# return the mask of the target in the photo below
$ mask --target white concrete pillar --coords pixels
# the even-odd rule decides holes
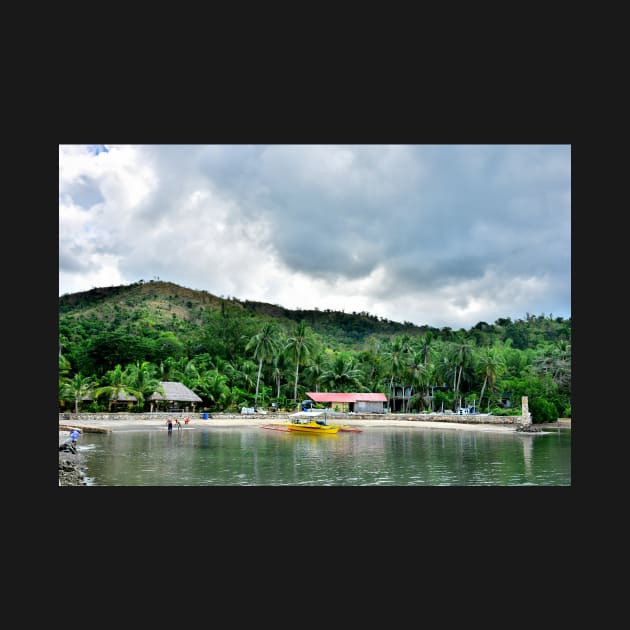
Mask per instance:
[[[528,396],[522,396],[522,424],[531,424],[532,422],[531,415],[528,408]]]

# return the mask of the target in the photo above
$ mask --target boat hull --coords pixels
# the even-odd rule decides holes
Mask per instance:
[[[339,429],[339,426],[329,425],[321,425],[314,422],[309,422],[307,423],[291,423],[287,425],[287,429],[292,432],[299,432],[313,434],[318,434],[333,435],[337,433]]]

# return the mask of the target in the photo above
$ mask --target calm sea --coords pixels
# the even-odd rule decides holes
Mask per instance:
[[[364,427],[361,433],[341,433],[331,436],[314,436],[256,428],[194,428],[172,432],[151,429],[81,434],[79,449],[86,457],[88,484],[96,486],[531,486],[571,486],[571,429],[554,429],[545,434],[500,433],[438,429]]]

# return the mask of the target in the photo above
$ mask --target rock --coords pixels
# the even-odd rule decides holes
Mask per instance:
[[[85,478],[83,463],[83,457],[77,454],[75,449],[71,446],[72,451],[62,450],[60,445],[59,450],[59,457],[58,472],[59,486],[86,486],[87,482]]]
[[[535,425],[531,424],[519,424],[516,429],[517,432],[530,432],[532,433],[537,432],[541,432],[542,430],[541,428]]]

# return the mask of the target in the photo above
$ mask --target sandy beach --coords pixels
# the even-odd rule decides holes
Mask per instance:
[[[399,427],[423,429],[443,429],[473,431],[511,432],[516,431],[516,425],[479,424],[473,423],[440,422],[427,420],[408,420],[388,418],[378,419],[352,419],[347,417],[337,418],[328,418],[328,423],[333,424],[353,426],[369,430],[370,427]],[[160,429],[166,426],[164,419],[158,419],[140,420],[116,418],[117,419],[82,420],[75,423],[70,420],[60,421],[60,444],[68,437],[70,428],[75,427],[89,432],[90,430],[123,431],[149,429]],[[285,424],[289,422],[286,416],[258,415],[254,417],[243,416],[239,418],[230,417],[202,419],[198,417],[191,417],[188,424],[182,423],[183,430],[195,428],[230,427],[261,427],[268,424]],[[173,430],[177,430],[178,426],[174,425]]]

